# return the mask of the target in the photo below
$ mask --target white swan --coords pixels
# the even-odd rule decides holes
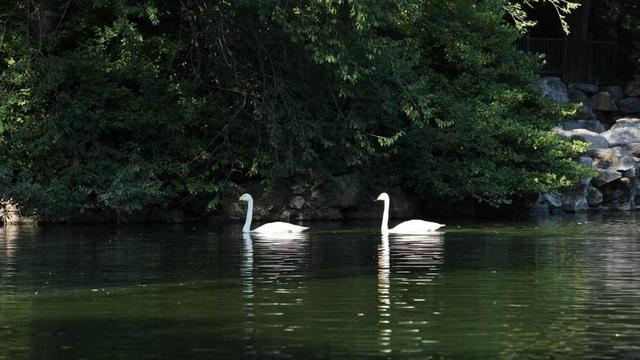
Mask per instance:
[[[253,199],[251,195],[245,192],[239,199],[239,201],[246,201],[248,205],[245,223],[242,230],[243,233],[272,234],[293,233],[297,233],[305,231],[310,228],[283,222],[274,222],[265,224],[252,230],[250,228],[252,219],[253,207]]]
[[[403,222],[391,229],[388,228],[389,208],[390,199],[388,193],[381,193],[375,201],[384,201],[384,209],[381,227],[382,234],[424,234],[433,232],[446,225],[422,220],[411,220]]]

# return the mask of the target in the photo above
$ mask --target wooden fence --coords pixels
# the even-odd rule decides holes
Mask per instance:
[[[543,70],[543,74],[561,77],[566,82],[586,82],[611,83],[615,81],[616,50],[616,43],[603,41],[579,41],[566,39],[525,37],[517,40],[517,48],[526,52],[544,54],[546,60]]]

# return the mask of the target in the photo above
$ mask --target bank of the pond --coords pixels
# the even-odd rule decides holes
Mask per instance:
[[[594,176],[583,179],[564,191],[540,194],[532,207],[532,211],[541,214],[560,211],[569,212],[578,212],[612,210],[640,210],[640,162],[640,79],[618,84],[573,83],[565,84],[558,78],[550,77],[541,79],[540,84],[545,96],[561,103],[572,103],[577,107],[577,111],[573,117],[560,123],[553,131],[560,137],[569,141],[579,140],[590,144],[587,152],[578,157],[576,161],[594,170]]]
[[[513,197],[512,201],[497,208],[472,198],[454,203],[425,198],[404,189],[373,186],[365,174],[357,172],[325,179],[311,177],[281,179],[280,183],[267,186],[261,181],[229,183],[218,192],[220,206],[213,215],[202,208],[192,209],[185,207],[146,209],[133,212],[102,212],[89,209],[65,217],[41,215],[24,216],[17,205],[7,201],[1,203],[0,216],[6,223],[94,223],[117,222],[166,222],[171,223],[237,220],[243,219],[246,212],[245,205],[237,200],[243,192],[251,193],[255,200],[253,217],[259,221],[309,221],[378,219],[381,213],[380,204],[373,201],[381,191],[391,194],[391,216],[401,218],[426,215],[431,218],[482,217],[531,214],[544,216],[556,213],[623,211],[640,209],[640,113],[640,80],[614,85],[603,85],[584,83],[564,83],[558,78],[549,77],[540,79],[539,86],[544,97],[566,104],[572,103],[579,108],[573,117],[560,123],[552,131],[558,136],[569,141],[579,140],[589,143],[589,149],[574,160],[594,170],[594,176],[582,180],[559,192],[524,194]]]

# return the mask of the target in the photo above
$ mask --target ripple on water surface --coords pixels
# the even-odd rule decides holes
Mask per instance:
[[[236,357],[283,358],[397,357],[416,358],[538,358],[561,357],[600,358],[640,358],[640,242],[635,214],[613,217],[555,217],[540,222],[455,226],[427,236],[381,236],[375,232],[377,224],[358,224],[353,231],[332,224],[315,226],[312,232],[294,237],[243,236],[236,225],[216,230],[205,226],[71,226],[0,228],[0,359],[55,357],[66,358],[189,358]]]

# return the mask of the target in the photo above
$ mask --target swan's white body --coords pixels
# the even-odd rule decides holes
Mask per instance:
[[[388,228],[389,210],[390,199],[388,193],[382,193],[375,201],[384,200],[384,209],[381,227],[381,234],[406,234],[411,235],[431,233],[446,225],[422,220],[411,220],[403,222],[391,229]]]
[[[245,223],[242,229],[243,233],[270,234],[297,233],[302,232],[310,228],[283,222],[274,222],[265,224],[256,228],[252,230],[250,228],[252,220],[253,206],[253,199],[250,194],[244,194],[240,197],[239,201],[246,201],[248,205]]]

